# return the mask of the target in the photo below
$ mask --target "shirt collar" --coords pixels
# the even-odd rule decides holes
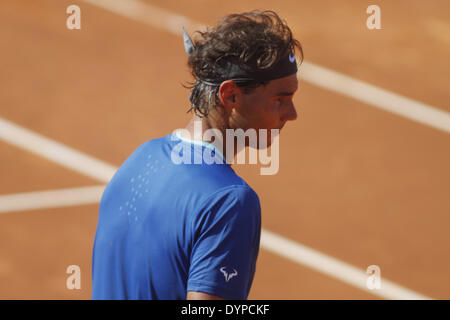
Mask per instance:
[[[215,151],[215,154],[219,156],[222,161],[225,159],[225,158],[219,149],[218,149],[211,143],[210,143],[203,141],[196,140],[192,140],[182,137],[181,132],[181,130],[177,130],[175,133],[176,137],[185,142],[196,145],[200,145]]]

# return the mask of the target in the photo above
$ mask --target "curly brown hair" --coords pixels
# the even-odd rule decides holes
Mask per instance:
[[[185,87],[191,88],[190,100],[192,104],[188,111],[189,113],[193,109],[198,116],[207,116],[211,108],[220,105],[217,95],[219,84],[227,79],[223,71],[226,65],[230,63],[236,64],[245,70],[252,71],[271,68],[290,52],[299,52],[300,61],[303,61],[303,52],[300,42],[293,38],[292,32],[285,21],[280,18],[274,11],[264,10],[266,11],[255,10],[239,14],[231,14],[223,18],[218,25],[203,32],[197,31],[196,34],[200,36],[193,40],[195,49],[189,56],[188,63],[192,74],[196,81]],[[243,87],[244,93],[248,93],[255,88],[268,83],[266,82],[235,82],[238,86]]]

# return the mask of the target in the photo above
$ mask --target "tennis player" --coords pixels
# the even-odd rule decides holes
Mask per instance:
[[[197,34],[194,41],[184,32],[184,41],[189,66],[195,79],[191,87],[190,99],[193,116],[186,128],[163,137],[151,140],[138,147],[117,171],[105,190],[101,200],[92,263],[93,299],[247,299],[253,281],[259,248],[261,227],[261,211],[259,198],[253,189],[235,173],[227,160],[237,155],[206,140],[193,134],[195,123],[200,123],[203,131],[210,129],[219,130],[226,141],[226,130],[281,129],[287,121],[296,119],[297,114],[292,100],[298,86],[296,52],[303,58],[302,48],[287,25],[274,11],[254,11],[245,13],[228,15],[217,25]],[[174,162],[174,155],[184,158],[202,158],[206,153],[217,159],[212,164],[198,161]]]

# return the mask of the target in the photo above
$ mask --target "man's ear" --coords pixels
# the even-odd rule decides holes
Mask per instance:
[[[236,104],[238,100],[237,98],[241,93],[241,89],[237,86],[235,82],[231,80],[227,80],[222,83],[219,88],[218,92],[218,96],[219,100],[224,108],[229,111],[237,106],[236,105]]]

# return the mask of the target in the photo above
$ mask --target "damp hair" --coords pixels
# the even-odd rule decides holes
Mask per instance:
[[[217,94],[220,87],[216,84],[227,80],[222,70],[227,63],[235,63],[251,72],[261,69],[268,69],[278,62],[290,51],[299,53],[300,63],[303,59],[303,51],[300,43],[293,36],[292,32],[285,21],[280,18],[274,11],[264,11],[256,10],[239,14],[231,14],[223,18],[217,26],[196,32],[193,40],[195,48],[188,58],[188,64],[195,81],[184,86],[191,90],[189,98],[191,106],[187,112],[194,110],[195,114],[200,117],[206,117],[210,110],[220,104]],[[257,87],[265,85],[269,82],[236,82],[238,86],[242,88],[244,93],[249,93]],[[210,80],[205,82],[204,78]]]

